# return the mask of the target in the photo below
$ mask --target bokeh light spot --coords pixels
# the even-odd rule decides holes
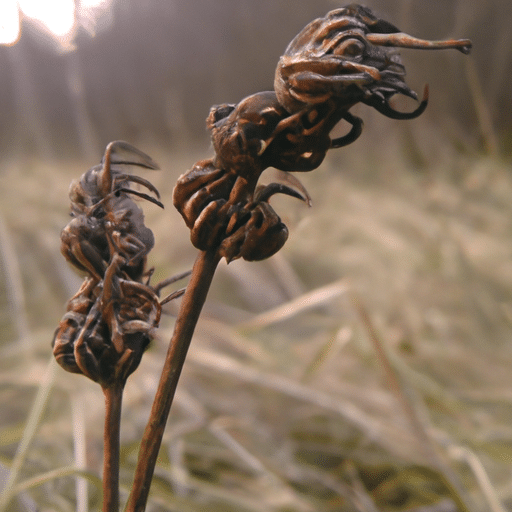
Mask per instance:
[[[24,18],[34,23],[58,41],[61,47],[66,48],[72,47],[72,41],[79,21],[86,21],[88,25],[94,25],[97,12],[107,10],[113,0],[82,0],[78,3],[74,0],[0,0],[0,45],[14,45],[19,40],[21,31],[21,20]],[[80,12],[76,13],[79,5]]]

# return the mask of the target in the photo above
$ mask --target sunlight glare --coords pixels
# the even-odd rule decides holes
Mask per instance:
[[[56,37],[59,38],[67,36],[73,29],[75,21],[75,9],[74,0],[18,0],[19,5],[21,10],[27,17],[38,20]]]
[[[102,7],[108,5],[110,2],[110,0],[82,0],[80,3],[81,8],[84,9],[92,9]]]
[[[2,0],[0,3],[0,45],[11,45],[16,43],[19,37],[20,16],[19,13],[17,0]]]
[[[70,49],[77,27],[77,23],[87,24],[89,29],[93,27],[102,10],[108,9],[113,0],[82,0],[78,3],[74,0],[0,0],[0,45],[15,45],[19,39],[21,27],[20,22],[22,16],[34,22],[54,37],[60,43],[61,47]],[[76,13],[76,3],[80,6],[80,12]]]

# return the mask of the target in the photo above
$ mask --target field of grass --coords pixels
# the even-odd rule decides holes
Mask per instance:
[[[331,155],[317,171],[300,177],[313,197],[312,209],[289,197],[276,198],[272,204],[291,230],[289,241],[277,255],[265,262],[220,264],[192,345],[165,435],[148,511],[221,512],[503,512],[512,509],[512,186],[510,164],[496,157],[455,150],[453,142],[419,143],[410,133],[394,132],[377,149],[370,138]],[[67,223],[68,183],[97,162],[61,162],[57,164],[19,159],[2,165],[0,221],[0,479],[8,492],[0,503],[6,511],[91,511],[99,509],[102,450],[103,398],[100,387],[81,376],[68,374],[52,362],[50,342],[67,300],[81,284],[59,253],[59,231]],[[148,226],[155,232],[157,243],[150,257],[157,280],[191,267],[195,254],[186,229],[170,200],[176,177],[209,151],[174,155],[139,145],[159,162],[164,170],[146,175],[161,190],[166,210],[144,204]],[[137,455],[138,443],[148,415],[177,307],[171,304],[156,338],[126,387],[122,424],[122,500],[127,496]]]

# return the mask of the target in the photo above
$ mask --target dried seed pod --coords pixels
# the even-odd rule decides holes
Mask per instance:
[[[71,220],[61,232],[61,252],[65,257],[75,268],[92,276],[98,281],[102,279],[110,258],[110,248],[102,220],[91,216],[83,215],[78,215]]]
[[[294,172],[308,172],[317,168],[323,161],[329,149],[342,147],[355,141],[361,134],[363,124],[361,119],[344,110],[340,109],[334,100],[330,99],[324,103],[317,104],[284,118],[277,126],[267,148],[267,157],[272,166],[283,171]],[[345,135],[332,140],[329,133],[342,119],[351,125],[350,131]]]
[[[161,304],[181,295],[183,291],[177,292],[160,302],[157,294],[163,285],[153,288],[147,283],[135,282],[120,270],[125,262],[121,256],[115,255],[105,274],[105,279],[99,282],[93,278],[87,278],[77,294],[68,302],[67,311],[56,330],[53,342],[53,352],[58,363],[67,371],[82,374],[106,387],[115,382],[124,384],[129,375],[137,368],[144,352],[158,327],[161,313]],[[172,283],[177,279],[166,280],[165,285]],[[178,278],[184,278],[189,273],[183,273]]]
[[[191,242],[197,248],[204,251],[218,248],[221,257],[225,257],[228,262],[241,257],[247,260],[260,260],[269,257],[282,247],[288,236],[288,230],[268,203],[271,196],[277,192],[296,197],[309,203],[311,199],[298,180],[290,180],[296,188],[290,187],[284,184],[274,183],[265,187],[261,186],[254,191],[245,178],[224,171],[215,167],[212,160],[205,160],[198,163],[189,171],[179,178],[174,190],[173,197],[174,205],[182,215],[191,231]]]
[[[182,295],[178,291],[160,302],[158,296],[163,283],[154,288],[148,283],[151,272],[145,268],[147,255],[154,244],[153,232],[145,226],[143,212],[133,199],[139,197],[163,207],[157,190],[148,180],[125,173],[126,167],[132,165],[153,169],[157,166],[148,156],[124,142],[118,141],[108,144],[101,164],[90,169],[77,181],[72,184],[70,192],[72,219],[61,234],[61,248],[64,255],[74,266],[88,274],[78,293],[68,302],[67,311],[56,330],[53,342],[54,354],[59,364],[69,371],[83,374],[105,387],[118,383],[124,384],[127,378],[136,368],[159,323],[162,303]],[[132,182],[145,187],[152,195],[131,189]]]
[[[402,113],[391,108],[389,101],[394,94],[402,94],[417,99],[416,94],[404,83],[405,69],[397,52],[385,47],[396,46],[416,48],[455,48],[467,53],[472,44],[467,40],[434,42],[420,40],[399,32],[395,26],[374,16],[369,9],[354,4],[344,8],[335,10],[307,25],[292,41],[277,66],[273,91],[256,93],[235,104],[224,104],[212,108],[206,123],[211,132],[215,158],[199,162],[179,179],[172,199],[191,231],[191,242],[202,251],[216,249],[229,261],[241,257],[248,259],[263,259],[275,253],[286,241],[287,229],[267,202],[277,183],[257,192],[257,183],[265,168],[272,167],[288,172],[312,170],[319,166],[329,149],[345,146],[358,138],[362,130],[362,121],[348,110],[359,101],[370,105],[386,116],[397,119],[411,119],[421,114],[428,104],[428,87],[420,104],[414,112]],[[352,126],[346,135],[331,140],[330,132],[342,119]],[[296,195],[296,190],[286,187],[279,192]],[[305,200],[307,194],[298,196]]]
[[[124,189],[129,190],[130,182],[138,183],[154,193],[157,199],[147,195],[141,194],[145,198],[158,204],[159,194],[156,188],[148,181],[142,178],[126,173],[130,166],[136,166],[148,169],[158,169],[158,165],[147,155],[125,141],[113,141],[108,144],[101,163],[85,172],[80,179],[72,182],[69,193],[73,211],[78,210],[78,213],[88,213],[90,208],[96,205],[113,192]]]
[[[297,117],[279,130],[280,123],[290,117],[279,104],[274,92],[263,92],[248,97],[237,105],[223,105],[212,108],[206,123],[212,132],[212,140],[216,153],[215,158],[201,161],[178,179],[173,194],[173,202],[191,230],[191,240],[194,246],[201,250],[217,249],[228,262],[240,257],[250,260],[259,260],[270,256],[283,246],[288,236],[288,230],[268,203],[269,196],[279,192],[309,201],[309,197],[298,180],[293,183],[301,192],[281,184],[273,184],[266,187],[256,187],[262,171],[271,165],[279,169],[285,167],[292,168],[294,164],[301,165],[299,151],[304,153],[307,144],[291,146],[289,137],[304,137],[303,121]],[[322,132],[322,137],[327,137],[327,145],[331,146],[329,137]],[[291,155],[295,146],[297,154]],[[262,193],[262,188],[272,193]],[[288,151],[284,151],[285,144]]]
[[[207,123],[212,132],[212,142],[217,155],[212,161],[212,165],[244,177],[249,181],[257,180],[265,168],[272,167],[283,171],[296,172],[312,171],[320,165],[329,149],[341,147],[355,141],[362,131],[362,121],[343,109],[332,99],[309,107],[291,115],[280,105],[275,92],[261,92],[247,97],[236,105],[224,105],[212,108]],[[347,135],[331,140],[330,131],[343,119],[353,126]]]
[[[426,93],[418,108],[410,113],[401,113],[390,107],[389,100],[394,94],[402,94],[416,99],[418,95],[405,84],[405,69],[396,50],[385,47],[402,47],[420,49],[437,49],[454,48],[468,54],[472,43],[468,40],[426,41],[405,34],[392,24],[375,16],[368,8],[353,4],[346,7],[331,11],[323,18],[316,19],[307,25],[289,44],[276,69],[274,87],[280,103],[292,114],[307,107],[335,99],[340,109],[347,111],[357,102],[363,102],[374,107],[384,115],[397,119],[408,119],[419,116],[426,108],[428,97]]]
[[[74,351],[75,344],[86,323],[87,318],[93,306],[96,302],[102,290],[102,285],[95,279],[91,277],[85,279],[79,291],[68,301],[66,313],[61,320],[55,332],[52,344],[54,356],[59,364],[67,371],[81,374],[82,372],[76,361]]]
[[[192,228],[198,217],[204,209],[213,201],[222,200],[227,201],[229,198],[237,178],[236,174],[228,172],[215,166],[212,159],[197,162],[191,169],[179,177],[175,186],[173,193],[173,204],[183,217],[188,228]]]
[[[252,183],[256,183],[262,171],[273,164],[267,160],[266,148],[273,137],[275,129],[281,120],[289,115],[278,102],[274,91],[267,91],[252,95],[244,99],[236,105],[224,105],[213,107],[207,120],[207,126],[212,135],[212,142],[216,154],[214,162],[217,167],[225,169],[245,178]]]
[[[153,232],[144,225],[144,217],[142,211],[133,200],[134,196],[140,197],[163,207],[157,190],[149,181],[123,172],[129,164],[152,169],[157,168],[151,158],[124,141],[116,141],[108,145],[101,164],[90,169],[78,180],[72,183],[70,191],[72,221],[63,229],[61,236],[61,251],[68,261],[78,269],[86,272],[97,279],[101,280],[114,251],[122,254],[126,261],[124,269],[132,279],[139,280],[143,274],[146,256],[154,244]],[[132,182],[143,186],[155,194],[156,198],[130,188]]]
[[[260,202],[251,205],[231,217],[233,226],[228,226],[226,234],[219,247],[219,254],[226,259],[228,263],[238,258],[242,258],[248,261],[257,261],[265,259],[273,255],[282,248],[288,237],[288,229],[277,214],[267,202]]]

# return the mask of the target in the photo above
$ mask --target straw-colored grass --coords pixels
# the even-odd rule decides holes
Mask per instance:
[[[512,325],[512,180],[508,166],[496,158],[462,155],[443,145],[417,169],[398,142],[404,134],[387,132],[391,144],[384,148],[366,147],[364,142],[332,154],[319,170],[302,177],[314,201],[311,209],[290,198],[277,198],[273,204],[290,228],[290,238],[282,251],[266,262],[221,264],[194,339],[167,428],[148,509],[152,511],[292,512],[327,511],[503,512],[512,509],[512,383],[510,338]],[[59,254],[59,231],[67,220],[67,184],[96,162],[47,163],[21,160],[4,165],[0,179],[3,192],[0,208],[0,327],[0,476],[5,483],[4,510],[55,511],[91,511],[99,509],[102,447],[103,399],[100,387],[51,363],[50,341],[67,299],[81,283]],[[161,189],[166,211],[144,204],[148,225],[155,231],[157,243],[151,258],[157,280],[190,267],[195,256],[186,230],[169,199],[176,176],[206,154],[174,155],[142,146],[166,169],[146,176]],[[174,304],[163,320],[159,334],[126,387],[122,425],[121,498],[125,500],[137,454],[137,444],[145,425],[173,322]],[[426,155],[424,141],[416,149]]]

